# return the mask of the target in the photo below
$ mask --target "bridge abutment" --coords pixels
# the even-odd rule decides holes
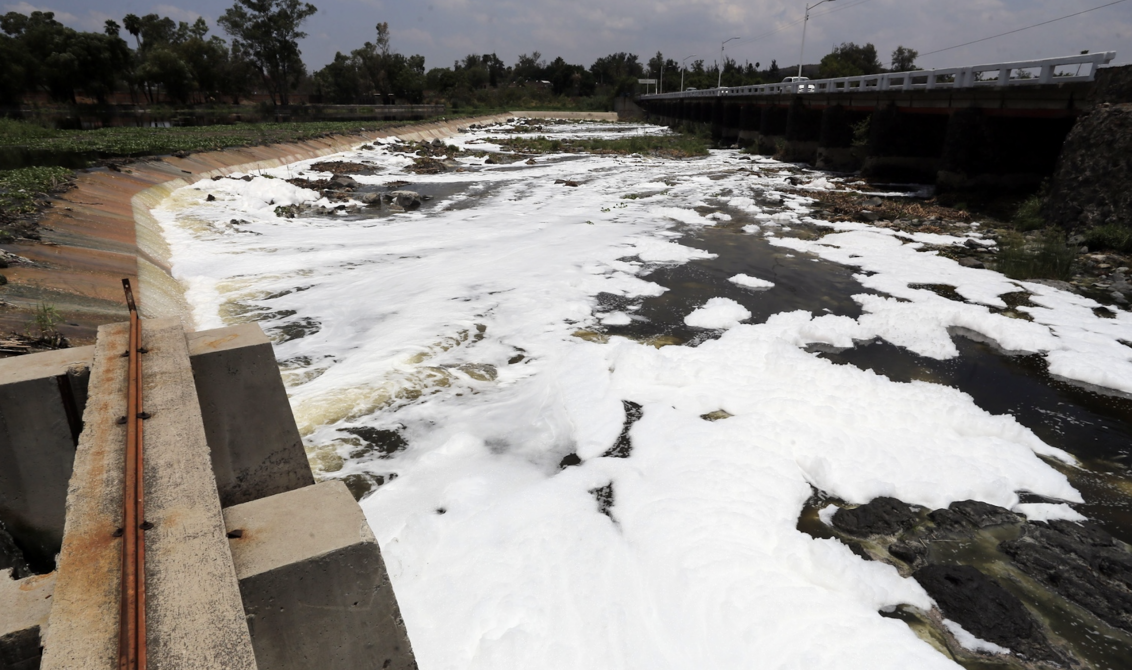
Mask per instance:
[[[863,138],[855,145],[856,138],[855,133],[860,124],[867,122],[871,116],[867,113],[849,111],[842,105],[828,107],[822,112],[821,123],[815,166],[820,169],[839,171],[854,171],[860,169],[865,150]]]

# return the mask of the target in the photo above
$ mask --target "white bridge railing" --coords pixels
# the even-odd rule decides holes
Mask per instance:
[[[902,91],[949,90],[985,87],[1030,86],[1094,81],[1098,66],[1111,62],[1116,54],[1111,51],[1039,60],[1011,62],[952,68],[895,72],[871,75],[736,87],[727,87],[640,96],[644,100],[654,100],[741,95],[771,95],[787,93],[799,93],[812,94],[869,93],[881,91]]]

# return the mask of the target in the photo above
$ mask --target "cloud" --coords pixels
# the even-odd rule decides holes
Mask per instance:
[[[61,23],[70,24],[78,23],[79,19],[73,14],[44,6],[35,6],[25,1],[17,3],[4,5],[7,11],[28,15],[35,11],[48,12],[54,12],[55,19]]]
[[[548,60],[560,55],[570,62],[588,65],[603,55],[624,50],[644,57],[660,51],[675,60],[694,53],[709,62],[718,59],[720,40],[739,35],[742,39],[726,44],[726,54],[739,61],[769,63],[773,58],[783,67],[797,63],[804,9],[803,0],[576,0],[569,3],[553,0],[310,0],[320,9],[303,28],[312,36],[299,45],[312,72],[331,60],[336,51],[348,52],[373,39],[373,26],[381,20],[390,23],[395,48],[404,53],[421,53],[429,63],[447,64],[470,53],[497,53],[505,62],[514,63],[519,54],[540,51]],[[946,3],[908,2],[904,0],[839,0],[813,9],[807,28],[805,60],[812,64],[840,42],[874,43],[883,61],[900,44],[925,53],[1104,4],[1104,0],[952,0]],[[1066,55],[1091,50],[1120,49],[1132,34],[1132,1],[1034,29],[922,58],[920,66],[937,67]],[[90,0],[24,0],[7,6],[14,11],[32,11],[40,1],[54,10],[60,21],[81,29],[100,29],[104,17],[155,12],[189,23],[199,16],[218,17],[234,0],[196,0],[190,5],[169,4],[183,0],[147,0],[166,3],[147,7],[146,0],[99,0],[95,11]],[[1118,63],[1132,63],[1132,48],[1118,51]]]

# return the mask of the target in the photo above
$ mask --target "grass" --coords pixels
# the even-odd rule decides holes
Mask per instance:
[[[1011,233],[999,240],[1000,250],[997,263],[997,269],[1007,276],[1016,279],[1047,279],[1068,280],[1072,275],[1072,264],[1076,255],[1073,249],[1067,247],[1064,232],[1053,228],[1046,228],[1036,240],[1029,239],[1018,233]]]
[[[1132,253],[1132,225],[1122,225],[1110,223],[1095,227],[1085,232],[1085,244],[1092,250],[1108,250],[1127,253]]]
[[[549,139],[545,137],[529,138],[509,138],[497,142],[503,147],[514,152],[537,154],[566,152],[573,153],[614,154],[644,154],[678,158],[708,155],[709,141],[703,138],[686,135],[665,135],[663,136],[639,136],[616,139]]]
[[[117,127],[92,130],[50,130],[27,122],[6,120],[0,124],[0,146],[13,146],[39,150],[96,154],[102,157],[132,157],[196,151],[218,150],[228,148],[294,142],[338,134],[349,134],[423,122],[419,121],[329,121],[270,123],[243,123],[224,125],[160,128]]]
[[[59,167],[44,167],[40,166],[0,171],[0,212],[12,215],[29,214],[37,210],[36,200],[68,181],[71,175],[71,169]]]

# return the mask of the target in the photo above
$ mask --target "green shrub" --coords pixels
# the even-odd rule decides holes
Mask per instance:
[[[1066,280],[1071,276],[1072,264],[1076,254],[1073,249],[1066,246],[1064,233],[1057,229],[1050,228],[1043,231],[1037,239],[1028,239],[1019,233],[1011,233],[999,240],[1000,248],[997,261],[997,269],[1007,276],[1016,279],[1051,279]]]
[[[0,118],[0,145],[10,145],[19,146],[33,140],[57,136],[58,131],[46,128],[40,125],[20,120],[5,118]]]
[[[1041,193],[1030,196],[1020,204],[1010,222],[1016,230],[1026,232],[1039,229],[1045,227],[1046,223],[1040,212],[1043,198]]]
[[[1128,253],[1132,253],[1132,226],[1114,224],[1110,223],[1090,229],[1085,234],[1085,244],[1092,250],[1098,250],[1102,249]]]

